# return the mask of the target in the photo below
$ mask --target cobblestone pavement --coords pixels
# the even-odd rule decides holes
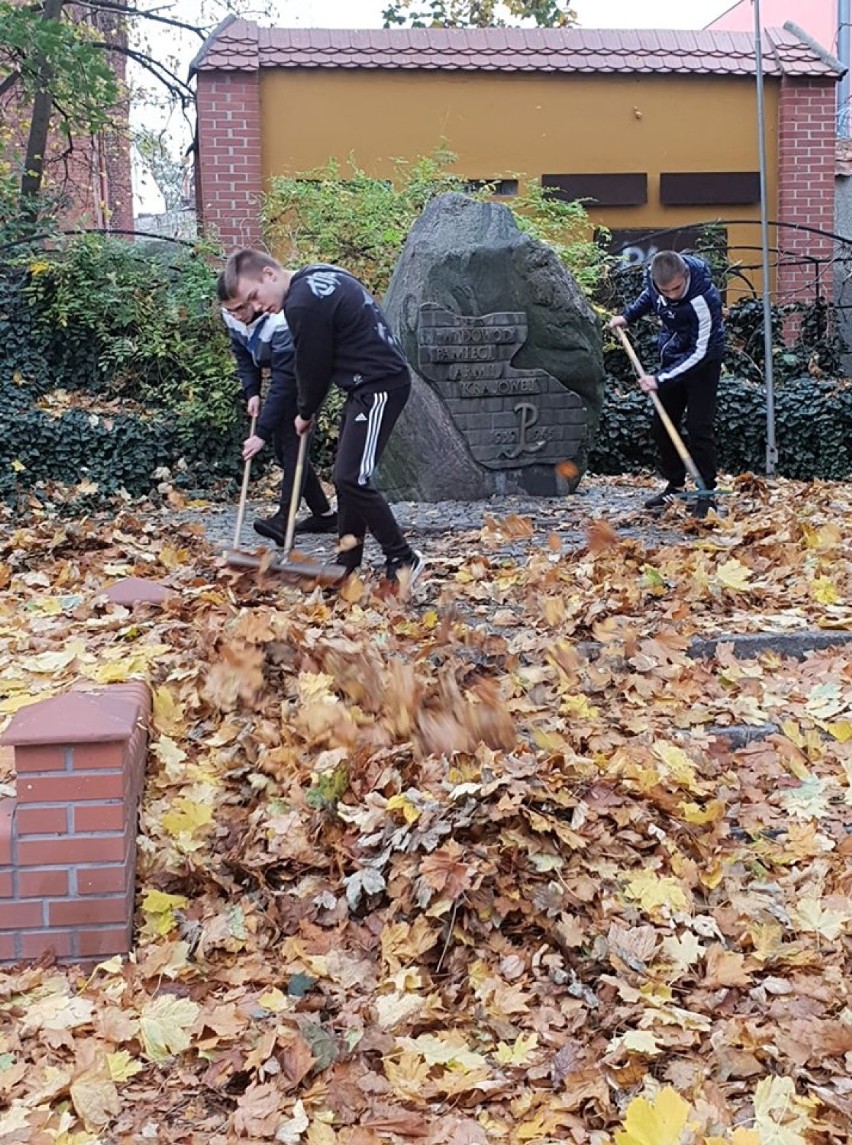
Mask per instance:
[[[471,556],[481,542],[480,532],[490,519],[503,520],[512,515],[531,518],[533,535],[489,543],[489,556],[522,559],[546,543],[552,534],[558,535],[564,549],[576,549],[586,544],[586,528],[594,520],[605,520],[622,539],[635,538],[649,545],[675,543],[700,536],[706,527],[697,527],[681,505],[658,517],[642,509],[643,502],[658,486],[647,480],[596,477],[584,480],[576,493],[562,498],[504,497],[472,502],[397,502],[393,508],[408,539],[429,558],[430,546],[445,552],[449,543],[457,544]],[[216,547],[232,547],[237,506],[210,506],[202,509],[184,510],[174,515],[178,528],[182,522],[202,523],[207,539]],[[254,532],[251,524],[257,516],[268,516],[273,510],[273,502],[252,502],[247,507],[241,547],[250,551],[268,543]],[[329,558],[335,547],[334,536],[301,535],[296,539],[299,550],[316,559]],[[376,565],[382,556],[369,538],[365,562]]]

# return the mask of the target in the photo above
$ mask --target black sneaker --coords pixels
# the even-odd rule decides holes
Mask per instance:
[[[408,557],[387,561],[385,574],[387,579],[392,582],[401,582],[403,570],[410,570],[406,575],[408,592],[412,589],[424,570],[426,563],[422,553],[412,549]]]
[[[335,533],[337,529],[337,513],[332,511],[327,514],[319,515],[313,514],[295,524],[295,534],[304,534],[308,533],[319,534]]]
[[[664,507],[679,500],[684,491],[682,487],[675,486],[669,483],[662,492],[650,498],[644,502],[644,507],[649,510],[666,508]]]
[[[716,499],[711,496],[702,496],[695,499],[690,508],[690,513],[693,518],[699,520],[705,519],[711,510],[715,511],[717,507]]]
[[[343,566],[346,570],[347,574],[355,572],[361,565],[363,558],[363,544],[357,544],[348,549],[338,549],[335,556],[333,563]]]
[[[280,547],[284,547],[286,538],[286,521],[279,513],[267,519],[258,519],[253,522],[253,528],[259,535],[272,540]]]

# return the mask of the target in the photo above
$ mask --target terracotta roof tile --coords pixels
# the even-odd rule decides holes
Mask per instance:
[[[754,47],[752,34],[709,30],[539,29],[505,28],[473,29],[350,29],[260,28],[251,21],[229,18],[210,36],[194,60],[190,70],[244,70],[256,67],[303,68],[415,69],[421,70],[594,73],[755,75]],[[830,78],[839,76],[837,60],[787,27],[765,30],[764,69],[767,75],[789,74]]]

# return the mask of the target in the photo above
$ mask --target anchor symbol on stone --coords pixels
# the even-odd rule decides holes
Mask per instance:
[[[513,460],[523,453],[534,453],[545,447],[546,441],[531,442],[527,440],[527,432],[538,422],[539,410],[533,404],[526,402],[519,402],[514,407],[514,412],[520,415],[519,433],[517,446],[512,449],[502,449],[499,454]]]

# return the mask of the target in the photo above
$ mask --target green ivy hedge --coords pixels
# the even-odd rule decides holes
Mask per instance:
[[[813,478],[842,480],[852,477],[852,382],[821,379],[807,376],[783,380],[775,389],[775,412],[779,475],[807,481]],[[656,468],[657,454],[651,433],[652,407],[650,400],[635,386],[610,377],[596,443],[590,455],[590,472],[612,475]],[[766,401],[763,386],[723,375],[720,386],[716,427],[720,469],[732,473],[764,470],[766,457]]]

